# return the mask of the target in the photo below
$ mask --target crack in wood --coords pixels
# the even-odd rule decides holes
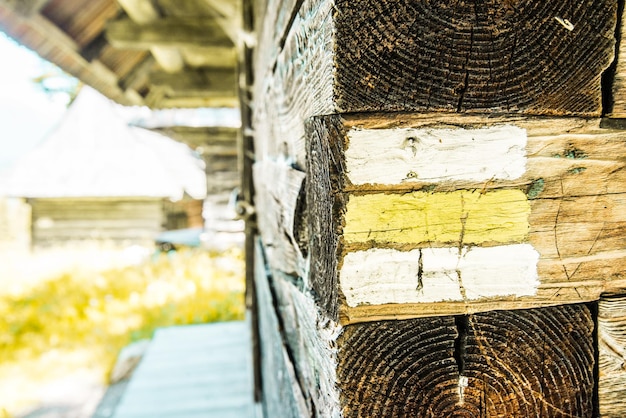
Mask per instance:
[[[422,292],[424,287],[423,282],[423,274],[424,270],[423,263],[423,253],[422,249],[419,249],[418,267],[417,280],[417,285],[416,289],[418,292]]]
[[[470,45],[466,59],[466,60],[463,66],[463,70],[465,71],[464,77],[463,84],[459,92],[459,97],[457,105],[457,112],[461,112],[465,95],[468,89],[469,85],[469,71],[468,67],[474,43],[474,29],[472,26],[470,33]]]

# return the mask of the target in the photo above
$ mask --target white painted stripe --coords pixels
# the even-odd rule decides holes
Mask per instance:
[[[463,181],[512,180],[521,177],[525,172],[527,135],[525,130],[510,124],[477,129],[437,129],[431,128],[411,129],[407,128],[385,129],[352,129],[347,133],[349,141],[345,154],[348,176],[352,184],[397,184],[414,181],[426,182]]]
[[[349,306],[386,304],[391,303],[425,303],[449,301],[463,301],[514,296],[518,297],[535,295],[539,284],[537,271],[538,253],[530,244],[515,244],[492,247],[465,247],[459,252],[459,248],[430,248],[402,251],[391,249],[375,249],[351,252],[345,255],[340,273],[340,287]]]

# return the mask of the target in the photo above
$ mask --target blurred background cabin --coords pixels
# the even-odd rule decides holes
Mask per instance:
[[[31,222],[17,222],[22,225],[30,225],[30,241],[33,248],[88,241],[124,246],[133,244],[150,245],[162,230],[198,227],[203,227],[202,203],[207,194],[205,164],[196,152],[185,145],[155,132],[134,126],[130,126],[122,108],[88,87],[84,87],[58,126],[36,148],[19,160],[0,182],[0,193],[10,198],[22,199],[31,209],[22,209],[22,214],[31,213]],[[13,200],[13,207],[21,206]]]

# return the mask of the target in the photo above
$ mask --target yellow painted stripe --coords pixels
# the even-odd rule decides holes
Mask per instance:
[[[461,239],[463,244],[478,244],[486,242],[509,243],[522,242],[526,239],[529,229],[530,205],[524,192],[520,190],[499,190],[485,193],[462,190],[442,193],[415,192],[404,194],[372,194],[356,196],[350,196],[345,217],[344,238],[349,243],[373,241],[380,243],[422,243],[433,242],[458,244]]]

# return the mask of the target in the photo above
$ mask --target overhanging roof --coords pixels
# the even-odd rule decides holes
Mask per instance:
[[[154,108],[191,107],[237,107],[236,69],[237,55],[235,46],[240,24],[239,0],[0,0],[0,29],[21,43],[120,104],[131,105],[145,105]]]

